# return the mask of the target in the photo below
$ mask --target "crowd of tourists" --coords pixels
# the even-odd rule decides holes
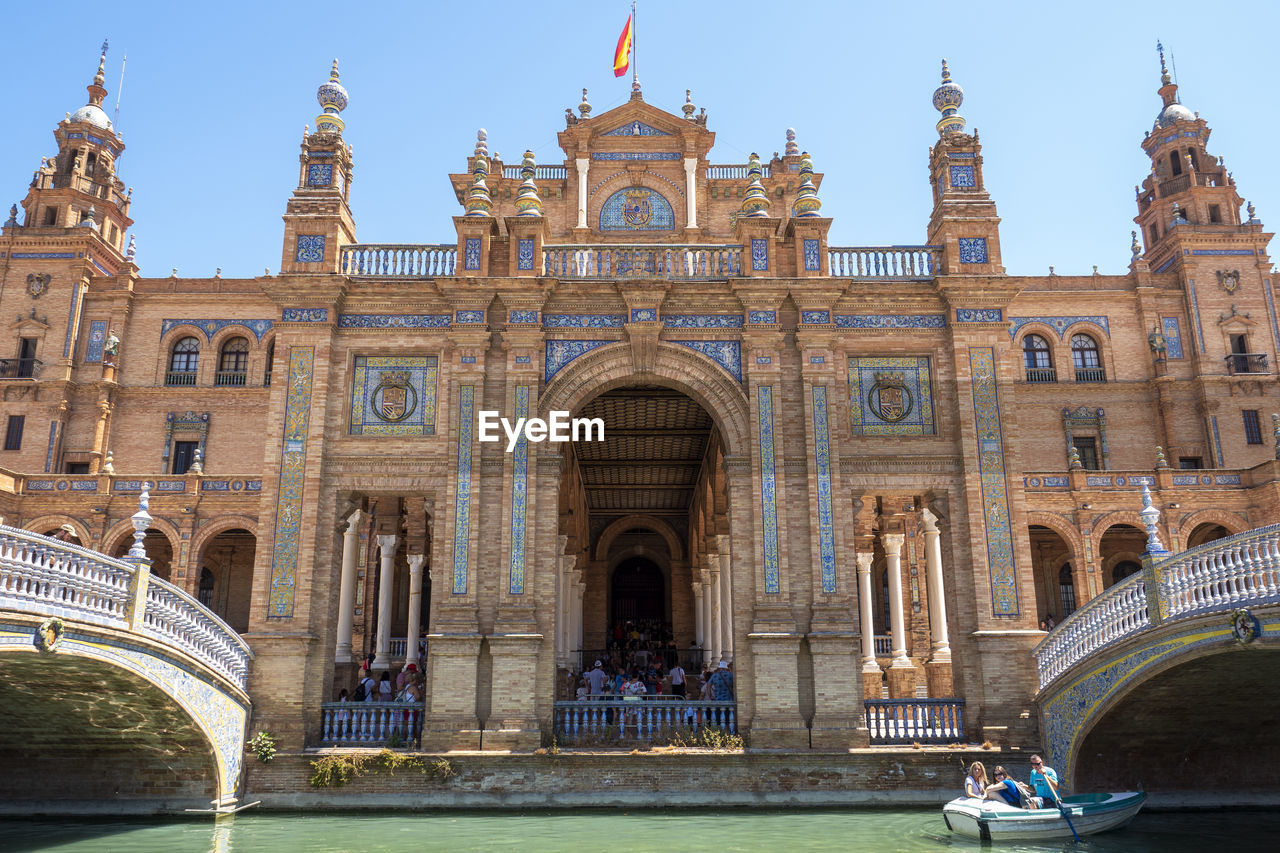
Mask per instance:
[[[410,662],[405,664],[393,679],[390,671],[383,671],[379,678],[375,679],[371,667],[372,655],[361,666],[361,677],[353,691],[349,692],[344,688],[340,690],[337,701],[342,702],[422,702],[425,694],[425,673],[419,671],[417,664]]]
[[[735,697],[732,664],[722,660],[715,668],[689,674],[678,662],[667,668],[661,656],[653,656],[644,664],[629,668],[617,665],[612,660],[596,659],[592,668],[580,674],[571,673],[568,678],[568,698],[580,700],[629,699],[664,696],[707,701],[733,701]]]

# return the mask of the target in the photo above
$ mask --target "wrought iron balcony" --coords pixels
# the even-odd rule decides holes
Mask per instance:
[[[246,383],[247,375],[245,371],[232,371],[218,371],[215,375],[215,386],[243,387]]]
[[[196,371],[167,371],[165,383],[168,386],[194,386],[196,383]]]
[[[1266,374],[1270,372],[1266,364],[1267,357],[1265,353],[1233,353],[1225,357],[1228,373],[1232,375],[1243,374]]]
[[[32,358],[16,358],[12,359],[0,359],[0,379],[38,379],[42,364],[40,360]]]
[[[1087,368],[1079,367],[1075,367],[1075,381],[1082,383],[1099,383],[1106,382],[1105,368],[1099,367],[1091,367]]]

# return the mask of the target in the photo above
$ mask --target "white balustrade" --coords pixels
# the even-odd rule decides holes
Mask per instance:
[[[366,745],[385,744],[395,736],[403,745],[412,746],[420,737],[426,704],[419,702],[347,702],[323,703],[321,707],[321,745]]]
[[[453,275],[456,268],[457,244],[427,245],[403,244],[349,244],[341,247],[340,273],[351,276],[396,277],[429,277]]]
[[[567,180],[567,167],[563,165],[547,165],[545,166],[535,166],[534,178],[539,181],[546,180]],[[522,165],[517,165],[503,166],[502,175],[504,179],[520,180],[522,176]]]
[[[830,276],[835,277],[886,279],[928,279],[937,275],[940,246],[889,246],[885,247],[828,247]]]
[[[389,654],[391,658],[403,660],[406,656],[407,650],[407,638],[403,637],[390,637]]]
[[[651,742],[685,729],[697,731],[707,727],[719,729],[729,734],[736,733],[736,702],[687,700],[674,696],[660,695],[637,697],[633,699],[596,699],[556,702],[554,706],[554,729],[559,741],[568,745],[580,740],[613,738]]]
[[[128,631],[133,602],[136,569],[130,563],[57,540],[10,527],[0,527],[0,609],[56,617],[88,624]],[[246,686],[250,648],[233,629],[188,594],[153,575],[147,579],[143,616],[139,631],[185,653],[244,690]]]
[[[711,180],[747,180],[750,167],[746,164],[714,164],[707,167],[707,178]],[[762,178],[771,178],[771,165],[762,164]]]
[[[892,654],[892,637],[889,635],[875,635],[873,638],[875,655],[878,657],[890,657]]]
[[[543,247],[543,271],[545,275],[564,279],[617,277],[667,279],[678,278],[711,279],[741,276],[743,249],[740,245],[610,244],[585,245],[547,245]]]
[[[877,699],[864,701],[871,744],[926,743],[949,743],[964,740],[963,710],[966,700],[957,698],[918,698],[914,699]]]

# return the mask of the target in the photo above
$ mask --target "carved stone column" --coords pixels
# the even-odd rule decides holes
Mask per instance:
[[[410,575],[410,580],[406,654],[406,663],[415,663],[422,669],[418,659],[419,651],[418,642],[421,629],[421,608],[423,569],[426,554],[412,554],[407,556]]]
[[[577,229],[587,229],[588,180],[589,158],[576,158],[575,162],[578,179],[578,194]]]
[[[730,547],[731,537],[724,535],[715,536],[717,548],[716,560],[720,570],[720,601],[721,645],[722,659],[732,662],[734,655],[732,597],[732,580]]]
[[[954,690],[942,568],[942,556],[940,542],[940,531],[937,525],[937,517],[927,508],[922,511],[925,539],[927,596],[931,630],[931,657],[925,664],[930,697],[947,697],[954,695]]]
[[[901,550],[906,536],[900,533],[885,533],[880,536],[886,555],[886,563],[890,600],[891,637],[893,658],[889,671],[890,698],[910,698],[914,696],[915,676],[914,667],[907,654],[901,571]]]
[[[686,219],[688,228],[697,228],[696,199],[696,174],[697,158],[687,157],[684,160],[684,165],[686,180]]]
[[[337,636],[335,654],[335,663],[352,663],[352,641],[356,584],[356,569],[358,558],[360,523],[363,514],[358,508],[347,518],[347,528],[344,533],[339,596]]]
[[[876,659],[875,648],[875,633],[873,617],[873,589],[871,579],[871,567],[874,556],[870,549],[856,553],[857,570],[859,589],[859,614],[862,656],[862,681],[864,698],[881,698],[882,671]]]
[[[380,574],[375,657],[372,667],[384,669],[390,667],[390,640],[392,599],[394,580],[394,561],[397,539],[394,534],[377,536],[381,559],[381,570]]]
[[[712,651],[712,665],[717,666],[720,660],[724,659],[724,649],[722,644],[723,634],[722,624],[723,614],[721,607],[721,578],[719,570],[715,567],[719,561],[712,555],[708,555],[708,561],[713,567],[706,572],[708,580],[709,599],[712,603],[712,620],[711,629]]]

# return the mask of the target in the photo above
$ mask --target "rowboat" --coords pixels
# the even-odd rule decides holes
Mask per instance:
[[[1069,839],[1073,837],[1072,827],[1081,837],[1125,826],[1140,810],[1147,796],[1145,792],[1125,792],[1121,793],[1082,794],[1063,796],[1063,810],[1055,806],[1038,809],[1026,809],[991,800],[963,797],[947,803],[943,808],[943,816],[949,830],[959,835],[986,841],[1009,840],[1042,840]]]

